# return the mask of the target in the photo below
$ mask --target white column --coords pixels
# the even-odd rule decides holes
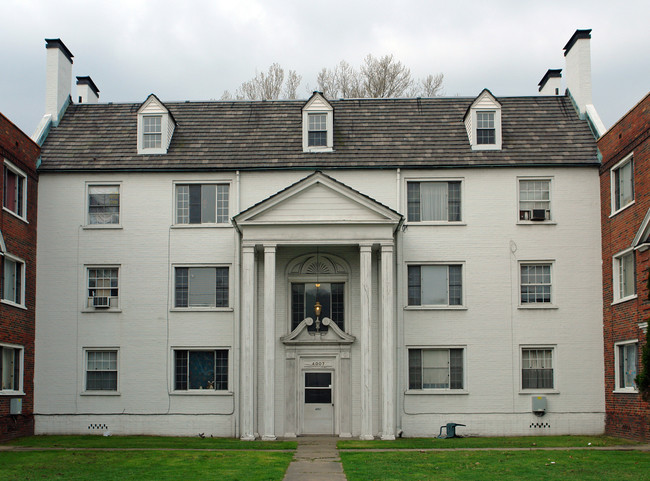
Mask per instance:
[[[276,245],[264,245],[264,376],[264,406],[263,410],[264,426],[262,440],[276,440],[274,423],[275,409],[274,399],[275,371],[275,290]]]
[[[395,428],[394,415],[395,390],[394,371],[395,362],[394,343],[394,318],[393,253],[393,244],[381,246],[382,317],[382,415],[382,440],[395,440],[394,432]]]
[[[372,290],[371,271],[371,245],[360,245],[360,334],[359,338],[360,342],[361,358],[361,432],[360,439],[365,440],[375,439],[372,433],[372,395],[371,344],[371,328],[370,324],[371,312],[371,294]]]
[[[240,371],[241,375],[240,394],[240,436],[242,440],[255,440],[253,421],[254,417],[254,387],[254,304],[255,294],[254,290],[255,254],[253,245],[242,246],[242,269],[241,282],[242,286],[241,305],[241,338]]]

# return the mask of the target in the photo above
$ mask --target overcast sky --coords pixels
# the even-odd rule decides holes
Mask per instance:
[[[322,67],[334,67],[342,58],[358,67],[366,55],[392,54],[410,68],[414,78],[440,72],[445,74],[444,89],[447,96],[476,96],[485,87],[497,96],[537,95],[537,85],[548,68],[564,68],[563,47],[576,29],[593,29],[591,42],[593,103],[608,128],[650,91],[650,3],[646,0],[551,0],[539,1],[517,0],[404,0],[394,1],[344,0],[314,1],[306,0],[108,0],[0,0],[1,40],[0,111],[31,136],[43,114],[45,94],[45,38],[60,38],[74,55],[73,77],[90,75],[100,90],[100,102],[142,102],[152,92],[164,101],[219,99],[225,90],[232,91],[274,62],[298,72],[303,79],[298,96],[306,98],[316,87],[315,76]]]

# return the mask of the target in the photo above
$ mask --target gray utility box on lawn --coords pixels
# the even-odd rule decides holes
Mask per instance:
[[[17,415],[22,414],[22,398],[11,398],[10,403],[10,415]]]
[[[535,415],[541,416],[545,414],[547,409],[547,398],[544,396],[532,396],[532,410]]]

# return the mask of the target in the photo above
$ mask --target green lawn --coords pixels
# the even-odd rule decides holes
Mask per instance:
[[[351,440],[339,441],[337,445],[339,449],[442,449],[465,448],[523,448],[546,447],[575,447],[628,445],[640,443],[623,439],[604,436],[533,436],[529,437],[477,437],[442,439],[434,438],[403,438],[392,441],[385,441],[377,440],[371,441]]]
[[[7,445],[33,447],[87,448],[125,448],[172,449],[195,449],[242,450],[254,449],[259,450],[295,450],[297,446],[296,441],[240,441],[239,439],[225,438],[176,437],[140,436],[107,436],[96,435],[74,436],[33,436],[20,438],[6,443]]]
[[[250,451],[246,452],[225,451],[217,452],[193,451],[58,451],[0,452],[0,479],[5,481],[42,480],[86,480],[93,479],[105,481],[144,480],[183,480],[206,479],[254,481],[271,480],[282,480],[294,453],[287,453]]]
[[[650,454],[645,452],[598,451],[594,450],[560,451],[460,451],[385,452],[379,453],[355,452],[341,452],[341,458],[348,481],[411,481],[433,480],[437,481],[470,480],[493,481],[527,480],[564,481],[568,480],[591,481],[623,481],[628,480],[641,481],[650,480]]]

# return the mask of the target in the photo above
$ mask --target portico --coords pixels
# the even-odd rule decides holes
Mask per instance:
[[[241,236],[240,380],[239,434],[242,439],[255,439],[257,434],[264,440],[308,434],[324,434],[371,439],[380,432],[383,439],[395,439],[395,361],[394,262],[395,232],[402,220],[401,215],[326,175],[317,172],[234,217],[234,221]],[[313,312],[314,302],[322,303],[322,313]]]

